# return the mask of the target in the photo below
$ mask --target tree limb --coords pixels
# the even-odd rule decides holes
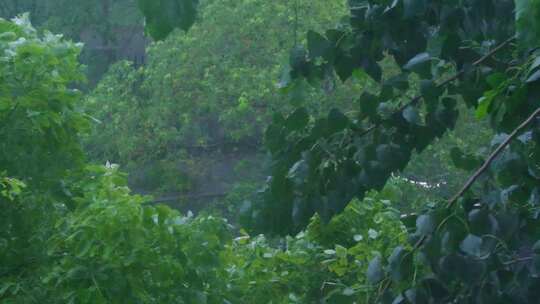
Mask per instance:
[[[511,141],[537,117],[540,116],[540,107],[534,113],[530,115],[527,119],[512,132],[506,139],[489,157],[484,163],[468,180],[459,192],[451,198],[448,202],[448,207],[451,207],[464,193],[470,189],[470,188],[475,182],[485,171],[503,150],[509,145]]]
[[[513,41],[517,38],[513,36],[500,44],[489,52],[477,60],[472,64],[472,67],[476,67],[480,65],[490,58]],[[394,113],[391,115],[396,115],[402,112],[409,106],[414,105],[424,98],[422,94],[421,94],[414,97],[408,102],[404,104]],[[447,79],[436,85],[436,88],[440,88],[445,86],[450,83],[458,79],[466,73],[467,69],[463,69],[451,77]],[[360,134],[360,137],[366,135],[377,128],[381,124],[374,124]]]

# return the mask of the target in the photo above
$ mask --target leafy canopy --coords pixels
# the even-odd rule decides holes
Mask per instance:
[[[73,83],[83,80],[81,67],[77,60],[82,45],[63,40],[61,36],[47,32],[41,37],[31,25],[27,15],[23,15],[12,22],[0,19],[0,96],[0,136],[3,140],[0,144],[0,168],[7,171],[9,176],[18,178],[28,183],[49,187],[68,170],[77,168],[85,162],[78,135],[88,128],[88,120],[82,112],[77,109],[76,103],[81,95],[79,91],[71,88]]]
[[[70,92],[79,70],[75,55],[77,46],[56,36],[39,35],[23,17],[12,22],[1,20],[0,37],[8,41],[3,46],[4,71],[10,71],[12,77],[19,79],[32,71],[36,72],[32,89],[43,95],[27,100],[21,113],[13,103],[7,112],[15,110],[18,120],[27,124],[35,123],[37,128],[26,130],[32,136],[33,142],[24,141],[15,147],[17,152],[47,149],[47,153],[17,154],[21,162],[45,166],[47,170],[40,172],[2,162],[7,171],[0,174],[0,299],[2,303],[190,303],[251,303],[258,301],[281,303],[316,301],[322,297],[330,301],[364,297],[368,294],[348,287],[358,285],[357,276],[363,272],[374,250],[386,252],[390,244],[378,235],[392,234],[399,238],[404,236],[403,227],[386,199],[374,195],[363,203],[358,202],[342,216],[351,220],[346,223],[337,222],[333,231],[345,231],[349,234],[340,245],[327,244],[315,218],[311,232],[286,240],[289,249],[284,249],[261,236],[252,238],[245,235],[234,240],[230,225],[223,219],[207,215],[185,217],[165,206],[148,206],[143,204],[148,198],[132,195],[126,185],[125,177],[115,165],[95,166],[79,162],[69,163],[67,168],[57,158],[81,157],[77,136],[86,129],[69,119],[72,115],[86,121],[85,115],[76,110],[77,96],[61,99],[61,108],[56,98]],[[55,129],[70,129],[72,137],[54,142],[53,147],[31,132],[48,131],[49,124],[37,124],[50,119]],[[23,94],[29,83],[4,80],[9,86],[1,97],[9,103],[13,93]],[[5,123],[2,127],[7,137],[14,137],[22,131]],[[374,220],[369,223],[354,221],[357,209]],[[328,278],[342,283],[338,286],[328,286],[320,290]],[[59,184],[58,189],[40,184],[44,174],[50,184]],[[4,149],[1,154],[2,160],[12,156]],[[51,64],[38,65],[45,57]],[[24,47],[26,41],[30,41],[31,51]],[[44,115],[44,120],[32,121],[37,116]],[[32,112],[33,107],[39,107],[39,115]],[[66,151],[64,145],[79,148]]]
[[[188,33],[178,31],[170,34],[164,41],[152,43],[147,49],[147,63],[139,68],[123,61],[115,64],[87,97],[84,105],[87,112],[103,123],[94,125],[93,132],[86,137],[85,146],[91,158],[100,162],[111,161],[119,164],[130,173],[130,184],[136,189],[142,188],[148,191],[183,191],[220,192],[220,185],[228,185],[242,177],[264,179],[262,166],[256,165],[237,174],[220,169],[222,164],[231,167],[242,162],[263,162],[262,141],[264,130],[271,120],[274,112],[289,112],[296,105],[306,105],[313,113],[324,112],[332,106],[348,109],[354,108],[346,98],[350,95],[359,94],[365,85],[356,79],[342,85],[329,81],[329,90],[310,88],[304,83],[284,94],[275,89],[283,67],[288,61],[288,48],[294,45],[294,30],[303,35],[311,29],[324,29],[337,23],[346,10],[345,1],[312,1],[300,0],[296,2],[301,17],[296,23],[293,2],[286,0],[216,0],[201,5],[199,15],[202,21],[193,26]],[[216,169],[223,173],[210,173]]]
[[[211,216],[184,217],[166,207],[142,206],[143,198],[131,195],[116,167],[82,166],[80,161],[62,162],[58,159],[80,159],[78,133],[84,129],[84,115],[77,111],[69,84],[77,79],[76,47],[53,35],[39,36],[23,17],[11,22],[0,20],[1,97],[2,135],[11,139],[1,152],[0,164],[7,172],[0,175],[0,298],[1,302],[142,303],[251,303],[255,302],[300,303],[323,299],[333,303],[535,303],[540,295],[540,230],[540,62],[534,23],[535,6],[519,6],[516,21],[513,1],[351,1],[350,29],[337,28],[322,34],[308,33],[307,50],[295,49],[291,57],[290,79],[305,78],[312,82],[335,73],[343,79],[366,74],[379,84],[378,90],[359,96],[361,111],[350,116],[335,108],[323,117],[314,117],[306,108],[299,108],[287,116],[276,115],[266,133],[266,144],[274,158],[272,178],[246,216],[253,228],[284,234],[302,229],[309,222],[308,231],[285,239],[283,249],[270,247],[264,238],[244,235],[232,241],[225,221]],[[406,167],[414,151],[420,151],[456,125],[459,101],[475,109],[478,118],[488,120],[494,133],[492,153],[456,196],[428,205],[416,214],[400,217],[407,230],[407,243],[396,213],[385,201],[370,197],[373,189],[382,190],[392,175]],[[401,68],[396,75],[384,75],[379,62],[389,53]],[[42,181],[61,185],[61,195],[44,190]],[[350,234],[330,249],[324,246],[337,230],[340,237]],[[475,166],[457,150],[453,157],[465,168]],[[356,214],[366,216],[368,220],[357,222]],[[339,287],[326,290],[329,282]],[[7,120],[17,114],[15,124]],[[379,237],[396,234],[396,239]],[[344,211],[332,221],[331,215]],[[24,128],[13,127],[20,122]]]

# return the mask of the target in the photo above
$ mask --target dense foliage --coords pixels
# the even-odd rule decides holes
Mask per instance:
[[[404,235],[403,227],[387,199],[395,196],[392,189],[380,196],[376,194],[363,202],[355,201],[330,230],[321,231],[317,218],[305,233],[278,243],[260,236],[252,238],[246,234],[234,239],[230,225],[224,220],[210,215],[184,216],[164,206],[144,206],[145,197],[131,195],[124,177],[115,165],[99,166],[84,165],[77,134],[84,132],[88,119],[75,107],[79,97],[66,86],[80,79],[80,67],[76,61],[79,46],[49,34],[39,36],[24,17],[10,22],[2,21],[2,59],[5,71],[26,70],[24,63],[31,65],[46,59],[42,74],[35,74],[34,82],[11,82],[4,78],[3,84],[12,86],[2,94],[6,115],[14,111],[20,124],[37,125],[24,131],[50,135],[49,141],[41,141],[29,133],[19,139],[32,138],[31,144],[25,141],[11,147],[20,159],[12,165],[6,161],[0,184],[1,208],[0,261],[0,300],[4,303],[198,303],[252,303],[258,301],[282,303],[313,301],[320,299],[350,298],[361,291],[366,295],[365,279],[361,279],[369,258],[379,252],[384,253]],[[11,92],[29,93],[38,89],[43,90],[41,94],[52,97],[44,104],[25,95],[15,95]],[[72,137],[55,142],[55,135],[51,130],[70,130]],[[22,129],[3,124],[5,136],[13,138]],[[22,164],[47,165],[52,169],[30,170]],[[70,159],[76,156],[81,161],[70,161],[65,169],[56,158]],[[341,242],[328,242],[331,233],[342,233]],[[46,154],[24,154],[32,149],[49,149]],[[357,221],[357,214],[364,214],[373,221]],[[3,149],[2,158],[10,157],[10,152]],[[394,235],[391,242],[381,235]],[[40,112],[32,111],[30,107],[40,107]],[[51,120],[57,124],[38,124]],[[46,180],[47,184],[37,183]]]
[[[291,104],[304,104],[315,112],[324,111],[332,105],[350,109],[346,96],[360,93],[363,86],[357,80],[326,91],[313,89],[297,90],[287,95],[280,94],[276,88],[282,70],[288,59],[288,49],[294,45],[295,31],[301,36],[309,29],[333,26],[346,11],[344,1],[297,1],[296,6],[290,1],[241,1],[217,0],[203,4],[199,16],[202,21],[187,32],[174,32],[165,40],[148,47],[148,61],[145,66],[135,67],[129,62],[120,62],[112,67],[85,102],[88,113],[102,122],[96,125],[86,144],[92,158],[101,162],[110,161],[118,163],[130,173],[132,186],[138,189],[174,192],[191,190],[198,192],[223,192],[217,184],[239,179],[229,173],[220,179],[205,181],[212,178],[209,171],[222,163],[236,165],[245,162],[260,162],[264,159],[261,149],[262,135],[274,112],[286,112],[292,109]],[[261,174],[261,165],[235,175],[249,177],[253,180]],[[301,18],[295,22],[295,6]]]
[[[68,88],[71,83],[83,79],[78,62],[79,46],[62,40],[60,36],[46,33],[41,37],[37,36],[36,32],[30,25],[26,15],[16,20],[16,24],[1,20],[0,27],[2,33],[0,44],[2,52],[0,71],[0,136],[2,137],[0,163],[2,170],[7,170],[12,176],[37,185],[53,181],[67,170],[80,165],[83,161],[83,155],[78,136],[88,125],[82,113],[76,109],[75,102],[81,95],[79,91]]]
[[[350,22],[322,33],[308,29],[305,41],[296,37],[279,87],[290,96],[283,97],[273,93],[271,79],[277,79],[278,61],[262,61],[250,52],[254,47],[269,58],[285,49],[285,43],[279,46],[279,32],[263,31],[268,16],[277,23],[290,20],[284,3],[211,1],[201,4],[200,21],[188,34],[173,31],[176,27],[186,30],[194,23],[198,1],[139,1],[147,20],[147,31],[157,38],[168,38],[151,46],[157,55],[148,66],[137,69],[119,62],[96,90],[85,98],[75,88],[84,78],[78,59],[82,46],[45,31],[35,31],[25,14],[8,22],[0,18],[0,131],[3,140],[0,158],[0,303],[507,303],[537,303],[540,293],[540,100],[539,1],[499,1],[349,0]],[[147,203],[151,198],[131,194],[125,176],[116,165],[94,166],[85,159],[81,139],[85,140],[93,157],[133,161],[137,148],[151,160],[175,160],[177,146],[198,145],[206,149],[217,141],[259,144],[264,129],[264,142],[271,155],[271,174],[264,188],[251,196],[229,196],[227,200],[242,200],[241,217],[244,228],[208,212],[184,215],[166,206]],[[397,175],[420,170],[417,158],[430,150],[442,155],[470,176],[455,193],[438,192],[406,206],[403,201],[411,187],[424,186],[423,194],[439,186],[417,183]],[[481,155],[470,146],[449,148],[449,133],[469,124],[486,128],[466,137],[494,135]],[[231,24],[231,44],[220,31],[202,25],[215,19],[218,25]],[[322,9],[331,4],[317,1],[317,17],[334,19]],[[248,19],[255,32],[233,31]],[[337,76],[347,84],[332,86],[331,95],[327,90]],[[241,82],[242,75],[253,75],[251,83]],[[217,134],[208,131],[209,125],[219,125]],[[437,171],[448,166],[425,164]],[[305,87],[322,85],[327,92]],[[254,68],[237,64],[246,59]],[[259,37],[274,47],[258,44]],[[187,68],[174,69],[179,60]],[[255,105],[264,105],[264,111],[256,112]],[[471,122],[471,111],[480,123]],[[297,100],[301,92],[310,98]],[[146,135],[131,137],[129,131]],[[187,77],[194,72],[200,79]]]
[[[392,173],[403,170],[410,160],[412,151],[422,151],[432,141],[454,127],[458,114],[456,103],[462,101],[475,109],[478,118],[488,118],[497,135],[493,141],[494,152],[460,192],[445,203],[439,203],[413,216],[405,217],[405,222],[412,221],[409,239],[412,249],[398,245],[386,261],[378,257],[371,261],[367,274],[371,283],[380,285],[378,303],[437,303],[464,302],[528,303],[537,297],[537,236],[538,156],[538,89],[536,41],[536,26],[529,26],[537,12],[533,4],[517,14],[519,52],[512,48],[515,37],[513,1],[444,1],[436,2],[414,1],[355,1],[351,8],[351,31],[329,30],[324,36],[314,33],[308,34],[308,51],[295,59],[294,77],[319,78],[334,70],[343,80],[351,77],[356,67],[360,68],[381,84],[378,94],[364,94],[359,100],[362,110],[361,115],[353,120],[335,109],[325,118],[313,120],[302,107],[287,117],[276,117],[266,134],[267,145],[275,160],[272,178],[252,214],[254,227],[281,233],[300,230],[315,212],[326,218],[342,210],[351,197],[362,197],[366,190],[382,188]],[[378,62],[388,51],[402,68],[397,75],[384,80]],[[473,168],[479,161],[455,150],[454,158],[459,166]],[[411,72],[420,77],[412,98],[408,97]],[[467,191],[484,174],[481,191]],[[420,273],[414,269],[422,264]]]
[[[323,36],[313,32],[308,33],[308,52],[297,58],[292,76],[311,78],[322,77],[334,71],[343,79],[352,78],[355,68],[360,68],[380,84],[376,95],[366,91],[358,100],[361,110],[356,117],[349,117],[339,110],[331,110],[327,117],[311,120],[305,108],[300,108],[288,117],[275,116],[273,124],[266,130],[266,144],[275,159],[271,183],[262,195],[264,203],[254,212],[255,222],[264,225],[265,221],[282,232],[300,229],[316,211],[326,218],[340,211],[351,198],[371,189],[381,189],[392,173],[404,169],[411,157],[413,151],[421,151],[455,125],[458,114],[456,105],[459,97],[472,106],[487,87],[486,78],[477,76],[479,70],[470,64],[489,50],[489,45],[512,36],[513,17],[506,13],[513,8],[510,1],[481,4],[489,7],[475,10],[459,3],[449,4],[424,4],[409,7],[408,2],[387,4],[360,4],[352,7],[351,29],[331,29]],[[384,79],[379,62],[388,51],[401,67],[399,72]],[[486,73],[492,74],[494,69],[508,68],[502,62],[480,62],[490,68]],[[456,81],[445,81],[455,70],[467,69]],[[473,38],[479,39],[478,45],[488,46],[483,48],[465,44]],[[421,78],[412,85],[409,80],[412,73]],[[478,23],[486,23],[481,32]]]

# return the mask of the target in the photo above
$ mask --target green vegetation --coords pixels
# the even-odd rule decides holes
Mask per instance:
[[[540,293],[540,52],[539,1],[498,1],[351,0],[346,3],[329,1],[193,0],[133,1],[117,2],[116,12],[126,11],[113,22],[138,23],[144,14],[147,33],[156,39],[148,48],[148,61],[143,65],[122,61],[113,64],[96,86],[84,91],[85,67],[81,62],[83,45],[46,31],[48,27],[75,39],[80,30],[67,15],[83,12],[67,5],[53,14],[40,11],[36,1],[7,1],[0,5],[2,15],[19,9],[39,13],[36,30],[25,13],[10,21],[0,19],[0,303],[280,303],[420,303],[537,303]],[[169,207],[144,194],[176,193],[210,193],[215,202]],[[94,29],[110,1],[86,2]],[[218,173],[227,186],[200,182]],[[64,2],[51,0],[39,4],[49,8]],[[142,12],[127,13],[135,6]]]
[[[0,17],[8,20],[22,13],[28,13],[33,25],[39,31],[48,31],[59,33],[75,41],[83,41],[85,45],[78,60],[86,66],[83,72],[87,75],[88,82],[78,82],[78,87],[91,88],[107,70],[108,66],[120,58],[128,58],[132,60],[141,60],[141,58],[132,58],[132,55],[142,55],[138,49],[144,48],[144,43],[132,43],[142,39],[142,34],[137,34],[136,30],[143,27],[143,18],[135,0],[3,0],[0,4]]]
[[[351,109],[347,96],[359,94],[363,86],[356,81],[323,91],[312,88],[293,92],[286,96],[278,92],[277,87],[280,75],[288,60],[289,50],[294,46],[295,34],[300,37],[313,28],[321,29],[335,25],[346,11],[345,1],[296,1],[297,7],[290,1],[234,1],[220,0],[206,3],[201,9],[199,22],[187,33],[176,31],[165,40],[151,45],[147,51],[147,65],[135,68],[130,62],[120,62],[113,66],[87,98],[85,105],[88,113],[104,123],[94,125],[94,132],[87,138],[86,145],[92,159],[103,163],[110,161],[119,164],[130,173],[132,188],[150,191],[173,192],[220,192],[224,189],[208,190],[214,187],[206,180],[211,179],[212,169],[223,163],[231,163],[232,168],[244,162],[263,162],[264,155],[261,149],[263,133],[274,112],[288,113],[296,105],[306,105],[316,113],[325,111],[333,105]],[[253,180],[263,173],[259,165],[237,174],[223,172],[218,180],[212,181],[217,184],[230,179]],[[304,17],[297,23],[295,19],[295,10]]]

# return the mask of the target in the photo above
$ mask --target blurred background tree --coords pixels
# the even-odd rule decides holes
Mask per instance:
[[[250,1],[215,0],[202,3],[198,21],[189,32],[175,31],[164,41],[153,43],[147,50],[147,63],[140,67],[125,61],[115,64],[88,97],[85,104],[89,113],[102,122],[87,139],[87,147],[92,158],[104,162],[108,160],[120,164],[130,172],[132,188],[142,192],[177,192],[202,195],[227,193],[236,182],[249,181],[261,182],[265,180],[264,164],[265,156],[261,150],[263,132],[274,111],[286,113],[297,105],[306,104],[315,114],[333,107],[356,108],[346,96],[360,94],[364,87],[358,79],[340,85],[335,79],[328,79],[325,89],[319,90],[305,86],[285,93],[278,90],[280,76],[288,64],[289,50],[303,43],[299,37],[304,37],[308,29],[320,29],[338,24],[347,11],[345,1],[264,1],[260,0]]]
[[[57,33],[64,34],[67,38],[85,43],[80,59],[87,67],[88,84],[84,88],[93,87],[112,63],[124,59],[132,61],[138,65],[143,64],[145,59],[145,49],[149,41],[144,35],[143,18],[137,6],[136,0],[91,0],[87,1],[57,0],[5,0],[0,2],[0,18],[9,19],[23,13],[29,13],[31,22],[38,30],[45,29]]]

